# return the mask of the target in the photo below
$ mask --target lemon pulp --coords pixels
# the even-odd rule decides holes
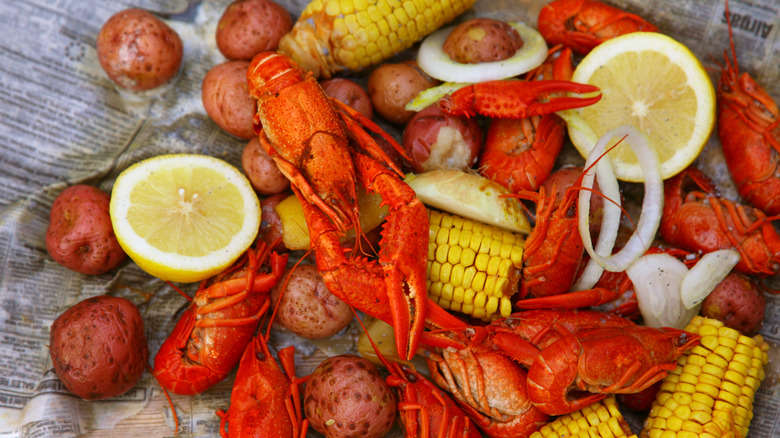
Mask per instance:
[[[188,282],[199,281],[219,272],[231,264],[250,246],[257,234],[260,222],[260,207],[258,199],[246,178],[234,167],[219,159],[200,155],[177,155],[157,156],[130,167],[119,176],[112,192],[111,210],[112,222],[118,240],[130,257],[146,272],[166,280]]]
[[[669,37],[656,33],[638,32],[611,39],[598,46],[582,60],[574,72],[573,81],[598,86],[602,91],[602,100],[588,107],[562,112],[562,116],[567,120],[572,141],[581,154],[586,157],[598,138],[607,132],[622,125],[630,125],[644,133],[660,157],[662,178],[666,179],[680,172],[697,157],[712,132],[715,118],[715,92],[711,81],[696,57],[680,43]],[[620,144],[610,153],[617,176],[622,180],[638,182],[643,181],[642,169],[628,144]]]

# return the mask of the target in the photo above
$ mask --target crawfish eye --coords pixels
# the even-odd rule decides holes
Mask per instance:
[[[571,218],[573,218],[577,216],[577,213],[576,204],[574,204],[569,207],[566,212],[566,217],[570,219]]]

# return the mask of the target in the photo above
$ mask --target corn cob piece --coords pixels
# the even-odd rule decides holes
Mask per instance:
[[[303,11],[291,31],[280,40],[279,51],[289,56],[303,68],[321,79],[330,78],[334,73],[345,70],[359,71],[369,66],[377,64],[410,47],[416,42],[453,19],[471,7],[477,0],[312,0]]]
[[[649,413],[640,436],[644,438],[688,437],[717,438],[746,436],[753,413],[754,396],[765,376],[765,366],[768,360],[768,345],[760,335],[751,338],[723,325],[720,321],[696,315],[684,330],[702,335],[701,344],[679,359],[676,369],[670,372],[664,380]]]
[[[429,209],[429,244],[427,270],[427,282],[429,297],[443,308],[467,314],[486,321],[511,315],[511,298],[518,290],[521,271],[524,239],[521,235],[455,215]]]
[[[590,438],[601,437],[620,438],[624,437],[631,438],[637,438],[619,411],[614,395],[601,401],[575,412],[558,417],[553,421],[545,425],[539,430],[530,435],[530,438],[553,438],[575,437]]]

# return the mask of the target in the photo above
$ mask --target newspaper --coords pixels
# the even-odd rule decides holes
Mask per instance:
[[[4,31],[0,43],[0,283],[0,437],[153,436],[174,436],[173,418],[158,385],[147,372],[135,388],[118,398],[87,403],[68,393],[54,374],[48,352],[49,326],[60,313],[82,299],[101,294],[127,297],[138,306],[144,317],[151,358],[172,329],[187,303],[167,284],[146,274],[130,261],[110,273],[97,276],[83,276],[58,265],[47,254],[44,241],[49,211],[55,197],[69,184],[88,183],[109,192],[118,173],[139,160],[163,153],[201,153],[217,156],[239,166],[244,142],[228,135],[211,122],[202,107],[200,89],[205,72],[223,60],[215,44],[216,23],[228,1],[131,0],[121,3],[92,0],[71,1],[5,0],[0,3],[0,22]],[[116,90],[97,62],[95,43],[100,26],[114,13],[132,5],[155,12],[178,32],[184,42],[184,63],[174,83],[141,97]],[[713,0],[614,0],[610,2],[649,19],[663,32],[686,44],[710,71],[715,82],[729,41],[722,2]],[[780,3],[774,0],[732,0],[730,6],[740,66],[780,100]],[[768,375],[756,397],[750,438],[780,436],[780,298],[768,296],[766,321],[761,333],[771,345]],[[228,408],[232,377],[203,394],[194,397],[172,396],[181,425],[180,436],[218,436],[219,420],[214,410]],[[460,19],[482,16],[523,21],[533,26],[545,0],[481,0]],[[736,199],[715,134],[696,163],[717,179],[727,196]],[[333,354],[352,348],[342,339],[340,344],[302,344],[297,356],[301,375],[311,371],[326,353]],[[303,0],[281,2],[295,18],[305,5]],[[569,145],[567,160],[582,160]],[[638,434],[642,418],[633,416],[632,424]],[[384,124],[399,140],[400,130]],[[413,48],[399,57],[412,57]],[[390,436],[402,436],[396,428]],[[191,295],[194,285],[184,287]]]

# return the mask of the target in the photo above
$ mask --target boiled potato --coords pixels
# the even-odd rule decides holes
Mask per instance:
[[[765,316],[766,299],[763,293],[754,280],[747,276],[732,271],[724,278],[703,301],[701,309],[701,315],[721,321],[728,327],[734,328],[747,336],[754,336],[762,326]]]
[[[286,190],[290,187],[290,182],[281,172],[274,161],[262,147],[256,135],[247,144],[244,148],[242,155],[242,167],[247,177],[254,188],[257,192],[263,195],[272,195],[280,193]]]
[[[377,438],[385,436],[394,424],[397,410],[395,395],[387,385],[375,366],[365,359],[358,356],[345,354],[328,358],[320,364],[311,375],[306,385],[304,393],[304,408],[306,417],[314,429],[329,438],[341,438],[354,437]]]
[[[140,9],[128,9],[119,12],[111,17],[102,27],[97,38],[97,53],[100,64],[110,79],[123,88],[134,91],[149,90],[158,87],[172,79],[179,71],[183,56],[183,44],[178,34],[171,28],[151,13]]]
[[[437,85],[438,81],[430,77],[421,70],[415,61],[406,61],[399,63],[386,63],[379,66],[370,73],[366,87],[374,109],[383,119],[396,124],[406,124],[416,113],[405,109],[405,105],[411,101],[419,92]]]
[[[272,290],[271,295],[272,303],[278,303],[277,322],[287,329],[300,336],[309,339],[317,339],[332,336],[340,331],[349,324],[354,315],[352,309],[328,290],[322,277],[314,265],[300,265],[289,269],[283,274],[282,278]]]
[[[523,41],[519,33],[512,26],[505,22],[489,18],[476,18],[464,22],[455,27],[447,37],[442,48],[453,61],[466,64],[500,61],[513,56],[523,45]]]
[[[325,94],[342,102],[359,112],[363,115],[370,119],[373,117],[373,109],[370,97],[365,89],[357,83],[351,80],[344,78],[333,78],[327,80],[321,81],[320,84]]]
[[[149,354],[142,317],[136,306],[125,298],[102,295],[81,301],[67,310],[56,319],[51,327],[49,347],[52,361],[56,374],[70,392],[86,400],[97,400],[119,396],[135,386],[146,368]]]
[[[202,100],[204,108],[211,119],[227,132],[241,139],[249,140],[255,137],[253,125],[253,118],[256,111],[256,103],[249,94],[247,82],[247,70],[250,62],[244,61],[228,61],[212,68],[205,76],[202,83]]]
[[[272,51],[277,49],[280,39],[292,29],[293,23],[289,13],[280,5],[270,0],[238,0],[233,2],[225,9],[217,25],[216,37],[217,47],[226,58],[233,60],[243,60],[250,61],[257,54],[263,51]]]
[[[403,145],[413,160],[409,164],[413,171],[419,173],[436,169],[451,169],[468,170],[476,164],[483,143],[483,133],[476,119],[449,115],[440,109],[436,104],[432,104],[416,114],[407,124],[403,132]]]
[[[70,269],[83,274],[92,275],[103,274],[113,269],[126,259],[126,254],[119,244],[114,233],[109,212],[110,195],[95,187],[87,185],[75,185],[66,189],[55,199],[50,212],[49,224],[46,234],[46,248],[51,257],[58,263]]]

